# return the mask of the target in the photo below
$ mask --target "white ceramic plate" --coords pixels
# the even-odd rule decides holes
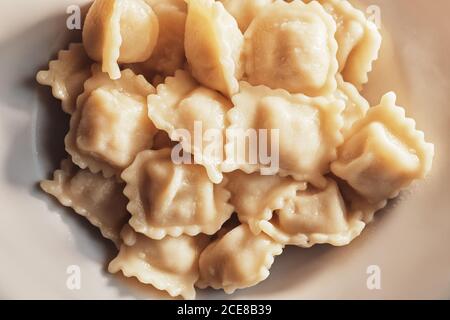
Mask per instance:
[[[252,289],[237,291],[231,298],[271,299],[336,298],[450,298],[450,197],[449,193],[450,81],[450,18],[450,0],[371,0],[363,2],[362,6],[377,5],[381,10],[381,19],[390,36],[386,35],[381,59],[376,65],[367,94],[371,102],[376,102],[382,93],[391,90],[398,91],[400,104],[405,105],[408,114],[417,120],[419,128],[425,131],[428,140],[436,144],[436,156],[432,173],[428,179],[415,185],[376,217],[376,221],[348,247],[336,248],[321,245],[311,249],[290,248],[275,261],[270,278]],[[34,81],[35,73],[47,63],[76,33],[65,28],[66,9],[70,4],[86,2],[73,0],[1,0],[0,6],[0,162],[0,298],[86,298],[160,298],[166,296],[153,289],[140,286],[133,281],[110,275],[105,270],[106,262],[115,255],[113,246],[99,235],[89,224],[42,193],[37,186],[38,181],[49,176],[63,156],[63,135],[66,131],[68,118],[61,112],[58,103],[51,97],[49,88],[39,88]],[[75,264],[81,269],[81,290],[69,290],[66,285],[67,267]],[[381,290],[368,290],[366,283],[368,266],[377,265],[381,271]],[[200,298],[227,298],[220,291],[206,290],[199,293]]]

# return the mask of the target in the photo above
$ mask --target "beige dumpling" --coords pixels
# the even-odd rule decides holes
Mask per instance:
[[[274,0],[220,0],[229,13],[235,18],[238,24],[241,31],[245,32],[252,21],[256,16],[260,13],[270,4],[274,2]]]
[[[88,12],[85,21],[83,29],[83,43],[90,58],[94,60],[102,63],[102,71],[107,72],[112,79],[118,79],[121,75],[118,63],[131,63],[142,62],[148,59],[152,53],[157,43],[159,31],[159,25],[157,17],[150,6],[143,0],[95,0]]]
[[[162,239],[167,235],[175,237],[185,234],[192,236],[202,233],[211,235],[217,232],[225,221],[229,219],[233,211],[233,207],[228,202],[231,194],[221,185],[215,185],[209,180],[204,168],[198,165],[175,164],[171,156],[172,152],[169,148],[156,151],[143,151],[136,158],[132,165],[123,172],[122,178],[127,184],[123,192],[130,200],[127,207],[132,216],[129,223],[136,231],[154,239]]]
[[[79,43],[70,43],[68,50],[59,51],[57,60],[50,61],[48,70],[39,71],[36,77],[38,83],[52,87],[52,93],[54,97],[62,101],[62,108],[64,112],[71,114],[75,111],[77,98],[83,91],[83,84],[91,75],[91,61],[85,52],[83,45]]]
[[[150,4],[158,19],[159,25],[159,34],[157,43],[149,59],[141,63],[133,64],[130,68],[148,77],[156,73],[168,76],[174,75],[175,71],[184,67],[186,61],[184,47],[184,40],[187,11],[187,6],[185,0],[145,0]]]
[[[273,89],[281,88],[293,93],[302,93],[309,96],[321,96],[329,94],[336,90],[336,83],[335,76],[338,70],[338,64],[336,59],[337,45],[334,35],[336,30],[336,24],[330,15],[316,2],[305,4],[299,0],[289,3],[278,1],[266,7],[264,11],[255,18],[245,33],[245,43],[244,47],[245,59],[245,71],[249,82],[254,85],[265,85]]]
[[[61,165],[61,169],[54,171],[53,180],[41,181],[41,188],[47,193],[52,195],[57,198],[62,205],[73,208],[75,212],[86,218],[90,223],[99,228],[104,237],[111,240],[118,246],[120,245],[120,231],[127,222],[130,216],[126,208],[127,200],[123,193],[124,184],[118,183],[115,179],[105,178],[100,174],[94,174],[87,170],[78,169],[70,160],[64,160]]]
[[[235,107],[228,112],[228,118],[230,125],[226,133],[227,139],[225,149],[226,159],[222,167],[224,173],[240,169],[248,173],[260,171],[264,174],[273,174],[278,171],[282,176],[289,175],[300,181],[307,181],[319,187],[324,186],[326,182],[323,176],[329,169],[329,164],[336,159],[336,149],[343,141],[341,130],[343,123],[341,112],[345,109],[343,102],[335,99],[319,98],[312,98],[302,95],[292,95],[281,89],[275,90],[262,86],[254,87],[245,82],[241,82],[241,92],[232,98]],[[261,162],[261,148],[265,148],[271,161],[270,166]],[[262,128],[267,130],[268,141],[261,143],[260,134]],[[259,130],[258,134],[248,135],[250,129],[250,134],[255,129]],[[251,156],[255,151],[259,152],[259,157]],[[273,165],[278,161],[278,169]],[[254,139],[244,139],[248,136]]]
[[[331,165],[331,169],[334,174],[344,180],[361,195],[365,197],[370,203],[375,204],[397,196],[399,192],[414,180],[424,178],[431,169],[434,152],[434,145],[425,142],[423,132],[416,130],[416,124],[414,120],[406,118],[404,109],[395,105],[397,96],[391,92],[382,97],[380,105],[370,108],[365,118],[355,123],[347,136],[345,141],[338,151],[338,159]]]
[[[239,89],[238,81],[242,75],[241,57],[243,42],[243,36],[235,20],[226,10],[221,3],[213,0],[188,0],[188,13],[186,22],[185,37],[185,47],[186,57],[190,67],[193,76],[202,84],[210,88],[218,91],[227,96],[235,94]]]
[[[339,99],[343,100],[345,104],[345,108],[342,114],[344,122],[343,126],[342,131],[344,135],[349,131],[354,123],[359,120],[363,118],[366,114],[370,107],[370,106],[366,99],[360,94],[355,86],[350,83],[344,81],[341,75],[337,75],[338,88],[335,95]]]
[[[157,87],[157,94],[148,96],[148,108],[149,116],[157,128],[166,132],[173,141],[180,141],[183,150],[194,155],[195,163],[205,167],[211,182],[220,183],[223,178],[220,167],[223,159],[223,154],[225,130],[227,126],[226,115],[233,103],[215,91],[198,85],[186,71],[178,70],[174,77],[166,77],[166,82]]]
[[[243,223],[247,223],[253,233],[258,234],[261,230],[259,223],[264,220],[269,220],[273,217],[273,212],[283,208],[287,201],[295,198],[298,192],[306,189],[306,183],[296,181],[289,177],[279,177],[278,175],[264,176],[259,173],[247,174],[239,170],[226,175],[228,182],[225,188],[231,192],[230,203],[233,205],[239,219]]]
[[[336,246],[343,246],[347,245],[355,238],[360,235],[366,224],[361,221],[362,217],[362,212],[351,212],[347,210],[337,185],[333,180],[328,179],[326,189],[320,190],[310,186],[307,190],[298,192],[298,195],[287,200],[282,208],[274,212],[272,219],[260,221],[259,226],[263,231],[278,242],[287,245],[296,245],[302,247],[308,248],[316,244],[322,244],[327,243]]]
[[[348,183],[341,179],[337,177],[332,177],[337,181],[343,199],[347,207],[350,212],[357,212],[361,215],[361,219],[364,223],[368,224],[372,222],[374,217],[376,213],[384,208],[387,204],[387,200],[376,203],[371,203],[365,198],[353,189]]]
[[[66,150],[72,157],[73,162],[82,168],[88,168],[94,173],[102,171],[105,176],[120,175],[123,169],[129,166],[139,152],[152,147],[153,138],[157,131],[148,116],[146,97],[156,91],[142,76],[137,76],[129,69],[122,71],[122,77],[118,80],[111,80],[96,64],[93,68],[93,76],[85,82],[85,92],[78,98],[77,107],[70,121],[70,129],[65,139]]]
[[[120,271],[127,277],[136,277],[141,283],[153,285],[157,289],[166,291],[173,297],[181,296],[185,299],[194,299],[196,295],[194,285],[199,277],[199,267],[198,263],[200,254],[203,249],[208,243],[208,237],[203,235],[193,237],[182,235],[176,238],[171,237],[167,237],[162,240],[155,240],[148,238],[141,234],[135,233],[129,225],[126,225],[121,232],[123,242],[118,255],[115,259],[110,262],[108,269],[109,273],[116,273]]]
[[[378,59],[378,55],[382,41],[381,35],[376,25],[371,21],[365,17],[364,13],[353,7],[347,0],[320,0],[325,10],[331,14],[334,18],[338,27],[335,35],[338,45],[337,57],[339,64],[339,70],[342,74],[345,80],[353,84],[359,89],[368,81],[368,74],[372,69],[373,62]]]
[[[210,244],[206,248],[201,254],[199,263],[200,267],[200,278],[196,285],[200,288],[205,288],[209,286],[215,289],[224,289],[225,293],[232,294],[235,290],[253,286],[266,279],[270,274],[269,270],[274,261],[274,256],[282,254],[283,245],[277,243],[265,234],[254,235],[250,230],[247,225],[243,224],[235,228]]]

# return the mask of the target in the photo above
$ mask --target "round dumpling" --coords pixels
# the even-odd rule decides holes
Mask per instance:
[[[116,79],[120,78],[120,71],[118,63],[128,63],[141,62],[147,60],[152,53],[158,40],[159,28],[158,19],[150,6],[143,0],[96,0],[90,8],[86,17],[83,32],[83,43],[90,58],[102,63],[102,71],[107,72],[112,79]]]
[[[265,11],[258,15],[253,21],[245,34],[244,54],[245,58],[245,71],[249,82],[254,85],[265,85],[273,89],[281,88],[293,93],[301,93],[311,96],[322,96],[333,92],[337,88],[335,77],[338,70],[338,65],[336,57],[337,49],[337,43],[334,37],[336,30],[336,24],[331,16],[316,1],[305,5],[302,1],[298,0],[290,3],[279,1],[268,6]]]
[[[193,77],[202,84],[212,89],[219,91],[228,97],[238,92],[239,88],[238,80],[242,77],[242,73],[241,56],[243,43],[243,36],[234,18],[226,10],[221,3],[211,0],[189,0],[185,34],[185,45],[186,57],[190,67]]]

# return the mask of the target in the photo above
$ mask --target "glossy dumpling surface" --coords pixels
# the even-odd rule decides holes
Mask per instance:
[[[322,190],[311,187],[306,190],[298,192],[296,196],[288,199],[282,208],[276,211],[270,221],[262,220],[259,225],[262,230],[277,241],[284,244],[295,245],[302,247],[310,247],[316,244],[328,243],[337,246],[343,246],[348,244],[361,233],[365,226],[365,223],[361,221],[362,216],[361,212],[349,212],[346,207],[336,183],[332,179],[328,179],[326,187]]]
[[[344,108],[343,102],[335,99],[319,98],[312,98],[302,95],[293,95],[284,90],[273,90],[264,86],[255,87],[241,81],[241,91],[232,98],[235,107],[228,112],[228,119],[231,124],[227,131],[226,160],[223,166],[225,173],[239,168],[248,173],[262,170],[262,174],[273,174],[278,172],[282,175],[289,175],[300,181],[307,181],[319,186],[326,184],[322,175],[328,171],[330,162],[336,159],[336,148],[342,141],[342,136],[340,132],[343,122],[341,113]],[[267,142],[260,143],[260,131],[251,135],[254,139],[245,139],[251,129],[266,130]],[[272,157],[270,165],[261,164],[261,148],[265,148],[268,154]],[[253,154],[256,149],[260,155]],[[273,164],[278,161],[278,168]]]
[[[228,202],[231,194],[221,185],[215,185],[209,180],[205,170],[201,165],[175,164],[171,157],[172,152],[169,148],[156,151],[143,151],[136,158],[132,165],[123,172],[122,179],[127,183],[124,193],[130,200],[127,207],[132,216],[129,223],[136,231],[155,239],[162,239],[167,235],[176,237],[185,234],[193,236],[200,233],[213,234],[218,231],[224,222],[230,218],[234,208]]]
[[[338,64],[336,59],[337,45],[334,35],[336,30],[336,24],[330,15],[316,2],[306,4],[299,0],[289,3],[278,1],[266,7],[264,11],[255,18],[245,33],[245,71],[249,82],[254,85],[265,85],[273,89],[281,88],[293,93],[302,93],[309,96],[320,96],[332,93],[336,88],[335,76],[338,70]]]
[[[98,66],[93,66],[93,76],[85,82],[85,92],[78,98],[77,107],[70,121],[70,129],[65,139],[66,149],[76,164],[82,168],[88,168],[95,173],[102,171],[105,176],[120,175],[123,169],[129,166],[138,152],[152,147],[153,138],[157,131],[148,116],[146,97],[156,91],[142,76],[137,76],[129,69],[122,71],[121,79],[111,80],[107,74],[101,72]]]
[[[194,155],[195,163],[202,165],[206,168],[209,178],[215,183],[222,182],[221,164],[223,160],[223,150],[225,131],[227,126],[226,113],[233,106],[230,101],[215,91],[199,85],[186,71],[178,70],[174,77],[166,77],[166,82],[157,87],[157,94],[148,96],[148,108],[149,116],[158,129],[163,130],[168,133],[172,140],[181,142],[183,150]]]
[[[394,93],[388,93],[382,99],[379,105],[370,109],[365,117],[354,124],[344,143],[339,149],[338,158],[331,166],[333,173],[344,180],[361,195],[365,197],[370,203],[377,203],[397,196],[400,190],[406,187],[415,179],[424,178],[431,168],[434,154],[434,146],[425,141],[423,132],[417,130],[415,121],[405,116],[405,110],[395,105],[396,97]]]
[[[227,96],[231,96],[238,91],[239,87],[238,81],[242,75],[241,57],[243,41],[243,35],[239,29],[236,21],[226,10],[221,3],[211,0],[189,0],[185,34],[185,47],[186,57],[190,67],[192,74],[199,82],[208,87],[218,91]]]
[[[200,267],[200,278],[197,284],[198,287],[203,288],[209,286],[215,289],[222,289],[229,294],[233,293],[236,289],[245,288],[255,285],[268,277],[270,273],[269,270],[274,261],[274,256],[282,254],[283,246],[277,243],[265,234],[254,235],[250,230],[247,225],[243,224],[233,229],[220,238],[208,245],[201,255],[199,263]]]
[[[241,31],[245,32],[250,24],[257,15],[265,10],[268,5],[274,2],[274,0],[220,0],[229,13],[235,18],[238,24]]]
[[[231,193],[230,203],[233,205],[239,219],[243,223],[247,223],[253,233],[258,234],[261,230],[259,223],[260,221],[269,220],[272,218],[274,211],[282,209],[288,201],[295,198],[298,192],[306,189],[306,183],[296,181],[289,177],[282,178],[277,175],[265,176],[257,172],[252,174],[247,174],[239,169],[226,175],[229,183],[225,186]]]
[[[103,72],[107,72],[112,79],[118,79],[121,75],[118,63],[128,63],[141,62],[147,60],[152,53],[157,43],[159,31],[159,24],[158,19],[150,6],[143,0],[95,0],[90,8],[86,17],[83,29],[83,43],[89,56],[96,61],[101,62]]]
[[[198,262],[200,253],[208,242],[208,238],[203,235],[192,237],[184,235],[175,238],[171,237],[167,237],[162,240],[153,240],[135,232],[130,226],[126,225],[121,233],[123,243],[121,246],[118,256],[110,262],[108,269],[110,273],[116,273],[122,271],[125,276],[130,277],[136,277],[141,283],[153,285],[157,289],[167,291],[172,297],[181,296],[186,299],[195,299],[195,290],[194,285],[199,277],[199,269]]]

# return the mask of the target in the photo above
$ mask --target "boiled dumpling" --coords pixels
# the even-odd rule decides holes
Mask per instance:
[[[241,31],[245,32],[250,24],[257,15],[265,10],[268,5],[274,2],[274,0],[220,0],[229,13],[235,18],[238,24]]]
[[[186,71],[178,70],[174,77],[167,77],[165,83],[158,86],[157,94],[148,96],[148,110],[150,118],[158,128],[168,133],[172,140],[181,142],[183,150],[192,154],[196,164],[202,165],[206,168],[209,178],[215,183],[220,183],[222,179],[221,165],[223,158],[223,154],[225,130],[227,126],[226,114],[233,104],[227,99],[215,91],[199,85]]]
[[[233,229],[220,238],[208,245],[201,255],[199,260],[200,272],[200,278],[196,285],[200,288],[204,288],[209,286],[215,289],[223,288],[226,293],[231,294],[237,289],[246,288],[254,285],[266,279],[270,274],[269,270],[274,261],[274,256],[282,254],[283,246],[264,234],[254,235],[250,230],[247,225],[243,224]]]
[[[371,203],[375,204],[397,196],[399,192],[414,180],[424,178],[431,168],[434,154],[434,145],[425,142],[423,132],[417,130],[415,121],[406,117],[404,109],[395,105],[397,96],[392,92],[383,96],[379,105],[370,109],[365,117],[355,123],[348,134],[344,143],[338,150],[338,159],[331,165],[331,169],[334,174],[344,180],[361,195]]]
[[[316,2],[305,4],[299,0],[289,3],[278,1],[266,7],[264,11],[255,18],[245,33],[245,71],[249,82],[254,85],[265,85],[274,89],[281,88],[293,93],[302,93],[309,96],[322,96],[334,92],[336,88],[335,76],[338,70],[338,64],[336,59],[337,45],[334,35],[336,30],[336,24],[331,16]]]
[[[193,76],[202,84],[212,89],[219,91],[229,97],[238,91],[239,87],[238,80],[242,77],[241,55],[243,40],[243,36],[237,25],[236,21],[226,10],[221,3],[213,0],[188,0],[188,13],[186,22],[185,39],[185,45],[186,57],[190,67]]]
[[[175,238],[171,237],[167,237],[162,240],[154,240],[137,233],[127,224],[121,232],[123,243],[121,246],[118,256],[109,263],[108,272],[115,273],[122,271],[126,277],[136,277],[141,283],[153,285],[156,289],[167,291],[172,297],[181,296],[186,299],[195,299],[195,290],[194,285],[199,277],[199,267],[198,263],[200,254],[203,249],[208,243],[208,237],[201,235],[195,237],[191,237],[183,235]]]
[[[327,186],[323,189],[317,189],[310,186],[306,191],[299,191],[297,195],[287,200],[282,208],[274,212],[273,217],[269,220],[261,220],[258,225],[264,232],[280,243],[288,245],[295,245],[308,248],[316,244],[320,244],[327,243],[336,246],[344,246],[349,244],[355,237],[359,236],[366,224],[361,221],[362,217],[362,213],[358,211],[354,212],[348,211],[343,200],[337,185],[332,179],[328,179]]]
[[[185,234],[193,236],[202,233],[211,235],[217,232],[225,221],[229,219],[233,211],[233,207],[228,202],[231,193],[224,189],[225,182],[221,185],[215,185],[209,180],[204,168],[198,165],[180,164],[174,164],[171,149],[163,149],[156,151],[143,151],[136,158],[132,165],[123,172],[122,179],[127,183],[124,193],[130,201],[127,207],[132,216],[129,223],[136,231],[154,239],[161,239],[168,235],[175,237]]]
[[[159,28],[158,19],[150,6],[143,0],[95,0],[89,10],[85,20],[83,31],[83,43],[89,56],[94,60],[102,63],[102,71],[107,72],[112,79],[118,79],[121,75],[118,63],[132,63],[145,61],[149,58],[153,51],[158,40]]]
[[[79,43],[70,43],[68,50],[61,50],[58,54],[58,59],[49,62],[49,70],[39,71],[36,78],[40,84],[47,85],[52,87],[52,93],[54,97],[62,101],[62,108],[64,112],[71,114],[75,111],[77,98],[83,91],[84,82],[91,76],[91,61],[86,54],[83,45]]]
[[[363,12],[355,8],[346,0],[319,0],[327,11],[333,16],[338,27],[337,28],[335,37],[338,44],[337,58],[339,63],[339,70],[342,74],[345,80],[353,84],[359,89],[368,81],[368,74],[372,69],[373,62],[377,60],[382,40],[381,35],[377,27],[373,22],[366,18]]]
[[[126,208],[127,200],[123,193],[124,183],[118,183],[115,179],[109,178],[105,178],[100,174],[94,174],[87,170],[78,169],[69,159],[62,161],[61,169],[55,171],[52,180],[46,180],[41,182],[41,186],[44,191],[56,197],[62,205],[73,208],[75,212],[84,217],[92,224],[99,228],[104,237],[111,240],[119,247],[120,245],[120,231],[127,222],[130,216]]]
[[[228,182],[225,188],[231,192],[230,203],[233,205],[239,219],[243,223],[248,224],[252,232],[256,234],[261,233],[260,222],[271,219],[273,215],[274,211],[282,209],[288,201],[295,198],[297,193],[306,189],[306,183],[296,181],[289,177],[281,177],[277,175],[262,175],[259,173],[247,174],[239,169],[226,175]]]
[[[369,109],[369,104],[365,98],[360,94],[355,86],[350,83],[344,81],[341,75],[337,75],[338,88],[336,92],[336,97],[341,100],[345,102],[345,108],[342,113],[344,124],[342,130],[344,135],[349,131],[354,123],[364,117]]]
[[[85,82],[85,92],[78,98],[77,107],[70,121],[70,129],[65,139],[66,149],[72,157],[73,162],[82,168],[88,168],[94,173],[102,171],[105,176],[120,175],[123,169],[129,166],[139,151],[152,148],[153,138],[157,131],[148,116],[146,97],[156,91],[142,76],[137,76],[129,69],[123,71],[120,80],[111,80],[107,74],[101,72],[99,66],[93,66],[93,76]]]
[[[129,66],[133,70],[146,76],[152,76],[155,72],[167,76],[173,76],[176,70],[183,68],[185,64],[184,38],[187,10],[187,6],[184,0],[145,0],[150,4],[158,19],[159,25],[159,34],[157,43],[150,57],[147,61]]]
[[[240,169],[248,173],[260,171],[264,174],[273,174],[279,172],[282,176],[289,175],[300,181],[308,181],[319,187],[326,185],[323,175],[328,172],[330,163],[336,159],[336,150],[343,140],[341,130],[343,123],[341,112],[345,109],[343,102],[333,98],[312,98],[302,95],[292,95],[283,89],[273,90],[264,86],[254,87],[245,82],[241,82],[241,92],[232,98],[235,107],[228,112],[228,118],[231,126],[226,131],[227,140],[225,148],[226,160],[222,166],[224,173]],[[267,157],[261,157],[267,152]]]

